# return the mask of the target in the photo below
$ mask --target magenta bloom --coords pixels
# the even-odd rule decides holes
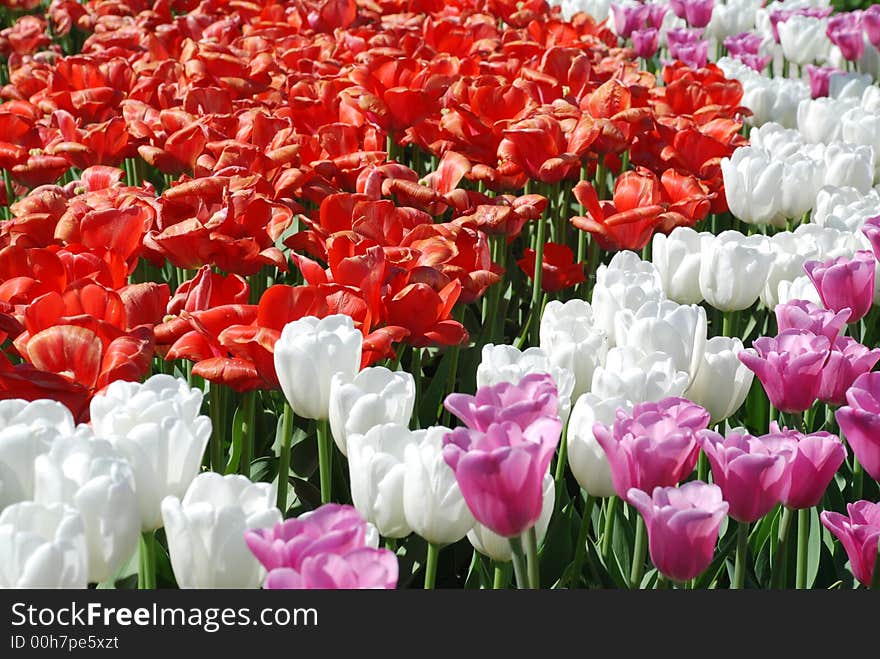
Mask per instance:
[[[376,549],[366,547],[354,550],[344,555],[329,553],[305,557],[298,569],[283,567],[274,569],[268,573],[264,585],[266,589],[395,589],[398,578],[398,562],[393,552],[385,549]]]
[[[706,428],[710,417],[705,409],[685,399],[670,397],[655,403],[646,403],[635,405],[630,415],[620,410],[611,428],[599,422],[593,425],[594,436],[608,457],[614,488],[619,496],[626,499],[632,487],[648,493],[658,487],[676,485],[693,471],[699,452],[696,433]]]
[[[614,21],[615,31],[617,35],[624,39],[629,39],[633,31],[644,27],[648,18],[649,11],[647,5],[625,6],[619,5],[615,3],[611,3],[610,8]]]
[[[867,586],[871,586],[874,569],[878,569],[878,543],[880,539],[880,503],[872,503],[865,500],[847,504],[848,516],[824,510],[820,515],[821,523],[841,541],[849,558],[851,570],[858,581]]]
[[[875,48],[880,49],[880,5],[875,4],[866,9],[862,14],[862,22],[865,33],[869,41]]]
[[[684,17],[690,26],[697,28],[705,28],[710,22],[714,8],[715,0],[682,0],[684,7]]]
[[[861,229],[862,233],[867,237],[872,247],[872,249],[876,259],[880,259],[880,231],[880,215],[866,220]]]
[[[658,30],[662,27],[665,16],[669,10],[669,6],[664,4],[649,4],[648,7],[647,26]]]
[[[778,26],[779,24],[789,19],[795,12],[791,10],[775,10],[770,12],[770,19],[773,36],[776,43],[780,44],[780,37],[778,31]]]
[[[525,429],[511,421],[491,424],[485,432],[459,427],[444,436],[443,458],[453,471],[467,505],[476,519],[495,533],[507,537],[518,536],[535,524],[540,515],[543,501],[542,485],[561,434],[562,422],[557,416],[543,416],[534,420]]]
[[[648,535],[651,560],[660,572],[670,579],[680,582],[688,581],[705,571],[711,563],[718,537],[720,526],[728,510],[728,504],[723,501],[721,488],[698,481],[691,481],[679,487],[654,488],[652,496],[634,487],[628,493],[628,499],[644,518]]]
[[[761,36],[753,32],[743,32],[736,35],[730,36],[724,39],[723,43],[730,56],[736,58],[743,54],[747,54],[758,55],[763,41]]]
[[[770,401],[776,408],[785,412],[802,412],[810,408],[817,398],[821,384],[823,369],[828,357],[831,345],[829,339],[806,330],[791,330],[782,331],[776,338],[760,337],[753,342],[753,348],[739,352],[739,358],[760,380]]]
[[[649,59],[655,55],[659,48],[659,41],[660,33],[658,29],[654,28],[646,28],[633,31],[631,35],[634,49],[638,57]]]
[[[667,31],[667,41],[670,57],[681,61],[692,68],[701,68],[706,66],[708,59],[708,41],[702,38],[702,29],[697,29],[678,28]]]
[[[777,305],[774,310],[777,321],[777,327],[779,332],[791,329],[807,330],[817,335],[826,336],[830,341],[834,341],[842,332],[851,313],[850,308],[845,308],[837,312],[830,311],[805,300],[792,300],[787,303]]]
[[[832,75],[841,71],[834,66],[815,66],[809,63],[806,68],[808,72],[811,91],[811,98],[815,99],[828,96],[830,92],[830,80]]]
[[[838,437],[828,432],[818,432],[806,435],[793,429],[780,428],[776,422],[771,422],[769,433],[758,438],[772,453],[784,456],[787,462],[785,481],[780,497],[782,504],[793,509],[802,509],[814,507],[819,503],[834,475],[846,457],[846,449]]]
[[[835,415],[841,430],[857,458],[867,473],[876,480],[880,480],[880,373],[870,372],[862,375],[857,378],[846,394],[847,405],[838,409]]]
[[[772,59],[770,55],[765,56],[755,55],[748,53],[743,53],[737,57],[743,64],[760,73],[763,72]]]
[[[818,395],[820,401],[836,406],[843,405],[846,401],[846,393],[858,377],[870,371],[880,359],[880,349],[870,349],[850,337],[844,336],[838,336],[832,345],[828,360],[823,368],[822,379]]]
[[[540,417],[556,417],[558,413],[558,392],[554,381],[549,374],[537,373],[524,376],[518,384],[504,383],[480,388],[474,396],[457,393],[449,394],[443,403],[446,409],[457,416],[467,427],[484,433],[493,423],[514,422],[523,430]]]
[[[397,557],[390,551],[368,547],[366,543],[367,524],[352,505],[326,504],[311,512],[278,524],[272,528],[249,530],[245,532],[245,543],[268,572],[264,587],[269,588],[395,588],[398,576]]]
[[[849,61],[854,61],[860,59],[864,52],[864,41],[862,31],[862,21],[860,12],[843,12],[829,19],[826,33],[832,43],[838,46],[844,58]]]
[[[720,488],[729,506],[729,515],[740,522],[754,522],[768,513],[779,501],[786,482],[787,461],[785,456],[774,452],[759,439],[746,434],[733,432],[725,438],[715,432],[706,430],[699,433],[700,444],[711,465],[713,480]]]
[[[847,322],[857,322],[867,314],[873,301],[875,274],[875,259],[869,250],[860,250],[855,253],[852,259],[842,256],[825,262],[809,261],[804,264],[804,269],[816,288],[825,307],[834,311],[840,311],[845,308],[851,308],[851,314]]]
[[[685,0],[669,0],[668,5],[672,10],[678,18],[685,19],[686,13]]]

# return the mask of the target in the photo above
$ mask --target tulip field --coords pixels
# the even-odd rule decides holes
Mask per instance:
[[[797,0],[0,0],[0,588],[199,589],[880,589],[880,221],[880,4]]]

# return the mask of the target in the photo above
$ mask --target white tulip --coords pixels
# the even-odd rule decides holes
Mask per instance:
[[[726,197],[731,213],[740,220],[747,223],[760,225],[773,223],[780,213],[782,205],[782,180],[784,169],[783,162],[773,159],[764,151],[751,147],[743,147],[736,150],[731,157],[722,159],[721,164]]]
[[[798,277],[791,281],[785,280],[779,282],[777,298],[777,304],[785,304],[793,300],[806,300],[812,302],[820,307],[824,306],[812,281],[805,275]]]
[[[777,28],[784,55],[790,61],[800,65],[823,61],[828,57],[832,44],[826,33],[828,20],[808,16],[794,15],[778,24]]]
[[[33,499],[34,479],[33,463],[37,456],[49,450],[56,437],[73,435],[75,425],[72,414],[63,404],[50,400],[39,400],[31,402],[15,399],[0,401],[0,511],[13,503]]]
[[[589,303],[583,300],[574,299],[567,302],[551,301],[545,306],[540,325],[540,347],[547,355],[552,365],[571,371],[575,378],[575,385],[571,398],[575,399],[581,394],[589,390],[595,368],[603,361],[608,349],[608,339],[604,331],[595,326],[592,309]]]
[[[464,499],[453,471],[445,461],[442,454],[443,438],[450,430],[440,425],[414,432],[415,443],[409,443],[405,448],[405,471],[403,504],[406,521],[411,529],[430,543],[438,545],[450,544],[462,539],[476,523]]]
[[[738,355],[743,349],[742,341],[738,338],[715,336],[707,342],[703,358],[695,379],[686,393],[686,397],[709,411],[712,424],[719,423],[733,414],[741,407],[747,396],[755,374],[740,361]]]
[[[665,299],[661,277],[655,266],[650,262],[641,260],[639,256],[629,250],[616,253],[608,265],[600,265],[597,269],[591,304],[596,324],[607,333],[610,348],[616,344],[614,320],[618,312],[624,309],[635,311],[646,302]]]
[[[687,372],[676,370],[672,357],[660,352],[646,353],[637,347],[628,346],[611,348],[607,356],[605,365],[597,368],[592,383],[591,392],[600,398],[623,398],[634,403],[655,402],[665,397],[682,395],[688,385],[690,377]]]
[[[481,388],[505,382],[516,384],[527,375],[537,373],[546,373],[552,377],[557,388],[559,416],[563,422],[567,421],[570,412],[572,395],[575,387],[575,377],[571,370],[553,364],[545,351],[540,348],[534,347],[521,351],[513,346],[486,344],[482,350],[482,359],[477,369],[476,378],[477,387]]]
[[[161,527],[161,502],[167,495],[183,497],[189,485],[199,472],[204,452],[211,434],[211,420],[199,413],[203,392],[188,387],[184,380],[161,374],[152,377],[142,384],[118,381],[113,383],[101,394],[94,397],[91,403],[92,425],[97,436],[108,440],[129,462],[133,470],[143,532]]]
[[[375,525],[382,536],[392,538],[401,538],[410,534],[412,530],[404,516],[404,478],[406,473],[405,458],[406,446],[418,443],[421,437],[401,424],[389,423],[373,427],[364,434],[353,434],[348,436],[348,460],[353,505],[365,519]]]
[[[805,100],[799,104],[797,112],[797,127],[806,142],[830,144],[841,139],[842,133],[841,116],[847,111],[858,104],[858,99],[847,98],[843,99],[835,99],[828,97]]]
[[[213,472],[205,472],[196,477],[190,485],[182,501],[175,496],[168,496],[162,502],[161,509],[172,567],[179,587],[187,589],[231,588],[242,589],[259,589],[265,575],[265,570],[244,542],[244,534],[247,529],[271,527],[281,522],[281,513],[275,506],[275,489],[270,483],[253,483],[243,475],[223,475]]]
[[[0,516],[0,589],[15,588],[56,589],[82,589],[87,587],[87,566],[88,562],[85,532],[81,516],[74,508],[61,504],[44,505],[33,502],[19,502],[7,507]]]
[[[593,433],[593,425],[598,422],[610,426],[616,419],[616,411],[620,409],[630,413],[633,404],[621,397],[600,398],[591,393],[578,398],[572,413],[567,432],[567,446],[569,466],[580,486],[590,495],[596,497],[609,497],[615,495],[609,462],[604,449],[600,446]]]
[[[703,243],[713,239],[713,234],[706,232],[699,233],[690,227],[677,227],[667,235],[662,233],[656,233],[653,238],[652,249],[652,261],[660,275],[665,296],[681,304],[699,304],[703,299],[699,286],[699,273]]]
[[[473,547],[482,554],[496,561],[505,562],[512,560],[512,555],[509,538],[504,537],[497,534],[478,522],[475,522],[473,528],[467,533],[467,537]],[[555,504],[555,484],[553,476],[549,473],[544,476],[542,487],[542,507],[540,515],[535,524],[535,529],[538,546],[540,546],[546,534]]]
[[[825,185],[836,186],[852,186],[865,195],[872,189],[875,172],[875,154],[872,146],[856,145],[834,142],[836,143],[829,144],[825,152],[825,162],[826,170]]]
[[[408,425],[412,415],[415,398],[415,385],[413,376],[405,371],[392,371],[383,367],[368,367],[359,372],[351,382],[347,382],[344,375],[337,373],[331,379],[329,405],[329,417],[331,430],[335,441],[343,455],[347,455],[347,436],[354,434],[364,434],[374,426],[389,423]]]
[[[34,464],[35,479],[34,500],[42,504],[65,503],[78,510],[82,518],[88,550],[88,581],[94,583],[110,579],[130,558],[136,550],[141,530],[141,524],[133,474],[129,463],[105,440],[95,439],[90,428],[82,425],[73,436],[57,438],[49,452],[38,457]]]
[[[706,243],[702,253],[699,280],[703,296],[709,304],[723,311],[741,310],[750,307],[757,299],[766,281],[773,259],[767,240],[764,236],[756,235],[747,237],[737,231],[725,231],[711,241]]]
[[[345,383],[352,381],[359,370],[362,356],[363,334],[354,327],[353,319],[348,315],[336,314],[320,319],[311,316],[287,323],[274,347],[274,363],[281,387],[295,414],[304,418],[325,420],[329,418],[329,403],[331,379],[337,372]]]

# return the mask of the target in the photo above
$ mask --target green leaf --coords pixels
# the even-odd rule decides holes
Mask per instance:
[[[818,512],[816,508],[810,509],[810,528],[808,542],[807,576],[806,587],[811,588],[814,584],[818,575],[821,555],[823,528],[820,521]]]

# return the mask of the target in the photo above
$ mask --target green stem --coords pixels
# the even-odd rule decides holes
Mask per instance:
[[[698,455],[697,470],[697,479],[704,482],[708,482],[708,478],[709,468],[708,460],[704,452],[700,451]]]
[[[615,495],[606,500],[605,517],[602,544],[602,555],[607,565],[610,557],[616,511],[618,499]]]
[[[508,585],[510,576],[510,564],[506,562],[495,562],[493,578],[493,589],[506,589]]]
[[[316,421],[317,427],[317,433],[320,483],[321,500],[322,504],[331,502],[332,486],[332,455],[333,441],[330,434],[329,427],[329,422],[326,418]]]
[[[558,494],[563,486],[563,480],[565,476],[565,471],[567,463],[567,437],[568,425],[567,421],[563,428],[558,450],[558,454],[555,472],[555,491],[557,494],[556,500],[558,505],[561,499]]]
[[[139,550],[140,570],[138,576],[138,589],[156,589],[156,544],[154,531],[144,531],[141,536]]]
[[[807,580],[807,570],[809,539],[810,513],[810,509],[800,509],[798,512],[798,537],[796,567],[796,589],[805,589]]]
[[[537,542],[537,534],[534,524],[524,534],[526,540],[525,545],[529,583],[531,589],[540,589],[539,560]]]
[[[641,515],[637,515],[636,522],[635,544],[630,576],[630,587],[633,589],[639,589],[644,570],[647,548],[647,535],[645,523]]]
[[[586,553],[586,543],[592,523],[592,510],[595,504],[595,498],[584,492],[584,508],[575,549],[575,553],[569,579],[567,583],[576,583],[581,572]]]
[[[289,482],[290,460],[293,418],[293,411],[289,404],[285,400],[281,423],[281,439],[282,441],[279,458],[278,477],[277,506],[282,514],[282,518],[286,514],[287,508],[287,501]]]
[[[424,590],[432,590],[435,588],[437,568],[440,547],[433,543],[428,543],[427,549],[426,566],[424,585]]]
[[[852,497],[853,502],[862,499],[863,483],[863,467],[854,454],[853,459],[853,481],[852,488],[853,492]]]
[[[511,547],[512,557],[512,561],[518,589],[526,589],[529,587],[528,576],[526,568],[526,560],[522,541],[520,536],[509,537],[509,542]]]
[[[411,369],[415,384],[415,398],[413,410],[413,424],[416,430],[420,428],[420,416],[419,412],[420,406],[420,397],[422,369],[421,365],[422,361],[422,348],[412,347],[412,354]]]
[[[218,473],[224,473],[226,468],[224,439],[225,435],[225,396],[224,386],[215,382],[211,382],[209,392],[210,417],[212,422],[212,432],[210,440],[210,449],[212,470]]]
[[[773,558],[771,588],[784,588],[786,581],[786,564],[785,557],[791,524],[794,514],[792,510],[784,507],[778,529],[778,538],[776,551]]]
[[[542,216],[537,219],[537,230],[535,248],[535,264],[531,302],[532,312],[540,308],[543,293],[542,288],[543,266],[543,260],[546,226],[547,220]],[[533,317],[531,328],[531,336],[532,344],[536,346],[539,344],[539,332],[540,322]],[[539,314],[536,318],[540,318]]]
[[[388,537],[384,539],[384,544],[386,549],[396,554],[397,548],[397,539],[395,538]]]
[[[254,428],[255,412],[256,390],[250,390],[243,393],[242,408],[241,449],[239,468],[239,473],[249,478],[250,476],[250,467],[253,460],[255,432]]]
[[[731,586],[732,589],[743,589],[745,582],[745,569],[748,553],[748,543],[749,525],[745,522],[738,522],[737,533],[737,547],[736,552],[734,574]]]

